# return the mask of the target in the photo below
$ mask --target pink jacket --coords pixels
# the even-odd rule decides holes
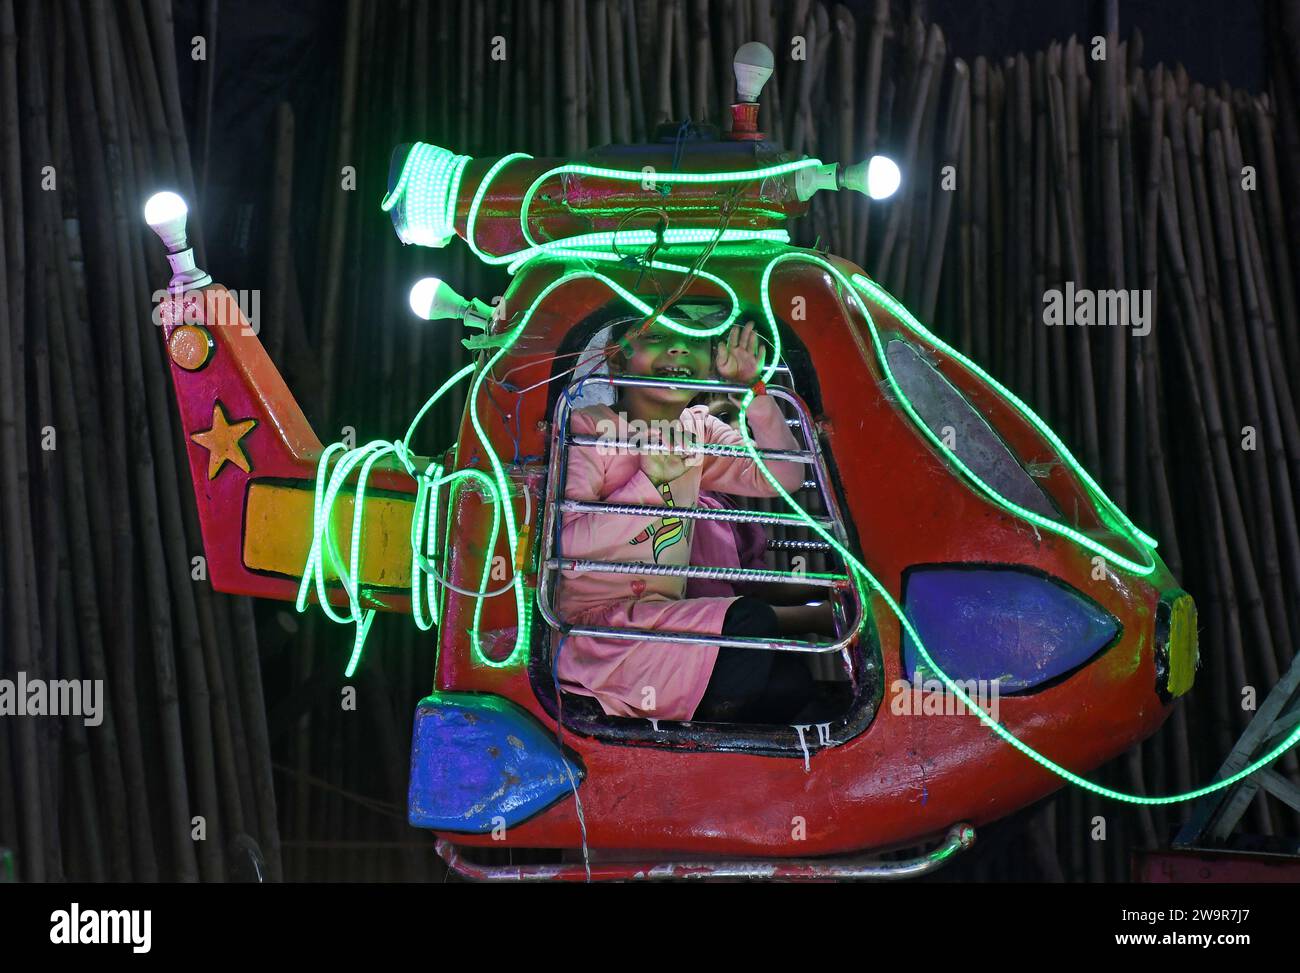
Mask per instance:
[[[709,566],[766,569],[767,529],[761,524],[720,521],[700,521],[695,524],[691,550],[692,563]],[[687,598],[746,594],[746,584],[706,578],[694,578],[687,581],[685,594]],[[740,506],[733,497],[702,491],[697,498],[697,506],[715,509],[732,509]]]
[[[606,714],[680,720],[690,719],[705,691],[717,656],[717,646],[577,637],[567,637],[559,648],[557,673],[563,689],[597,698]],[[726,612],[736,596],[683,599],[685,580],[681,577],[565,571],[560,579],[557,610],[567,623],[609,627],[632,627],[719,635]],[[775,493],[759,468],[747,457],[706,457],[672,482],[658,489],[641,470],[639,454],[618,455],[612,448],[574,446],[569,452],[566,498],[661,507],[695,507],[700,489],[750,496],[771,496]],[[689,564],[692,521],[670,516],[566,514],[563,521],[560,554],[565,557],[670,565]],[[767,449],[800,448],[774,399],[758,395],[746,415],[756,443]],[[741,444],[740,434],[699,406],[682,411],[681,422],[688,436],[700,443]],[[618,417],[608,406],[598,405],[573,412],[570,430],[577,435],[601,435]],[[795,490],[805,477],[803,463],[771,461],[768,468],[787,490]]]

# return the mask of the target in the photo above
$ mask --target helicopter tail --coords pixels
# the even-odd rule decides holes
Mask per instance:
[[[218,283],[169,296],[158,305],[154,322],[160,326],[171,371],[199,514],[208,578],[217,591],[283,600],[295,600],[312,542],[316,467],[324,448],[267,352],[236,295]],[[414,482],[404,474],[375,471],[375,485],[399,494],[366,498],[366,558],[359,578],[372,594],[373,607],[404,610],[401,592],[410,583],[410,525],[414,504],[400,495],[414,491]],[[334,508],[336,536],[347,546],[352,522],[352,498],[343,496]]]

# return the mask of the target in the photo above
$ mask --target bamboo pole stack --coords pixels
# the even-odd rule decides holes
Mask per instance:
[[[669,121],[724,122],[734,90],[730,59],[740,42],[763,40],[778,63],[764,94],[760,124],[794,151],[846,163],[883,151],[901,162],[904,188],[887,203],[822,193],[794,235],[860,263],[944,337],[1000,377],[1050,422],[1115,498],[1161,541],[1161,552],[1200,606],[1203,664],[1195,690],[1153,740],[1093,776],[1120,789],[1167,793],[1206,781],[1249,717],[1242,694],[1262,695],[1290,663],[1300,624],[1297,272],[1300,268],[1300,14],[1281,3],[1269,32],[1272,80],[1259,94],[1196,83],[1181,67],[1143,64],[1140,35],[1085,36],[1007,58],[954,58],[942,30],[900,1],[849,6],[812,0],[502,0],[373,4],[349,0],[326,107],[279,106],[265,140],[270,183],[264,340],[324,438],[392,436],[441,376],[463,363],[464,349],[446,333],[409,326],[405,283],[433,272],[470,294],[501,294],[507,280],[454,245],[443,251],[403,250],[378,210],[392,145],[421,138],[473,155],[581,153],[608,140],[644,140]],[[255,847],[270,878],[425,880],[442,876],[426,836],[407,828],[402,814],[411,709],[432,683],[432,646],[401,618],[375,624],[351,712],[340,707],[344,637],[315,617],[215,594],[192,575],[203,548],[149,296],[162,281],[161,250],[140,223],[138,205],[155,187],[178,187],[192,202],[191,238],[202,242],[203,217],[180,100],[170,4],[83,5],[97,41],[87,43],[81,3],[0,4],[0,451],[1,677],[104,678],[109,702],[102,727],[55,719],[0,720],[0,846],[14,846],[23,879],[223,880],[245,876]],[[954,878],[1103,880],[1127,877],[1124,849],[1163,842],[1186,808],[1130,809],[1069,790],[989,829]],[[1045,326],[1043,296],[1065,286],[1150,292],[1151,330]],[[205,73],[191,132],[206,186],[224,149],[211,132],[213,79]],[[1297,834],[1297,817],[1259,799],[1247,821],[1258,834]],[[449,443],[462,401],[454,398],[429,418],[428,452]],[[293,248],[300,225],[317,227],[312,246]],[[1092,840],[1096,815],[1109,822],[1106,842]],[[356,191],[340,187],[343,166],[356,169]],[[195,815],[206,819],[206,841],[192,840]],[[205,4],[205,30],[227,22]],[[50,165],[58,188],[40,188]]]

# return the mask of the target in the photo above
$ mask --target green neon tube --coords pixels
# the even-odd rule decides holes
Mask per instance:
[[[1027,420],[1039,431],[1065,459],[1068,465],[1085,483],[1096,500],[1143,545],[1152,548],[1158,547],[1156,540],[1135,526],[1125,513],[1110,499],[1049,426],[1026,404],[977,364],[927,329],[895,298],[873,281],[860,274],[852,276],[853,282],[874,301],[892,313],[894,317],[915,333],[933,344],[946,354],[954,358],[993,387]]]
[[[685,172],[653,173],[651,177],[656,184],[700,184],[745,182],[780,177],[809,167],[823,165],[818,159],[803,159],[773,166],[737,172],[697,173]],[[533,238],[528,228],[528,216],[533,197],[544,182],[553,176],[571,173],[599,178],[639,182],[647,179],[647,174],[639,170],[629,171],[571,163],[554,167],[538,176],[526,191],[521,201],[520,220],[522,235],[531,248],[544,246]]]
[[[464,168],[471,159],[421,141],[409,151],[396,187],[382,199],[381,209],[388,213],[400,200],[403,204],[403,239],[411,244],[444,247],[455,234],[455,212]],[[481,249],[476,239],[477,218],[492,183],[510,163],[533,158],[525,153],[512,153],[497,160],[483,177],[470,203],[465,237],[467,245],[478,258],[489,265],[520,264],[540,254],[568,250],[610,249],[655,243],[658,238],[653,230],[611,231],[583,234],[554,241],[539,242],[529,239],[530,246],[517,252],[496,256]],[[778,229],[764,230],[741,229],[724,231],[719,242],[769,241],[786,243],[789,239],[787,231]],[[716,233],[706,228],[667,229],[662,237],[666,246],[686,246],[709,241]],[[806,166],[804,161],[743,173],[720,173],[716,181],[740,181],[776,175]],[[598,170],[604,174],[619,172],[623,178],[641,180],[645,175],[614,170]],[[701,179],[684,180],[675,177],[706,174],[676,174],[664,177],[664,181],[712,181]]]
[[[305,611],[313,582],[320,607],[333,622],[355,625],[353,649],[344,673],[349,677],[356,671],[375,611],[361,607],[361,542],[368,478],[375,463],[393,455],[418,482],[410,539],[413,553],[411,584],[412,611],[417,627],[427,631],[432,622],[422,611],[420,585],[425,584],[425,604],[431,603],[435,594],[433,580],[418,562],[421,550],[428,558],[436,554],[435,532],[427,531],[427,510],[432,507],[436,525],[437,491],[443,484],[452,484],[465,479],[479,480],[491,499],[498,499],[498,483],[479,470],[463,470],[444,475],[441,465],[434,463],[421,473],[415,469],[408,445],[424,415],[449,389],[475,369],[469,364],[445,381],[422,406],[408,428],[405,438],[392,443],[378,440],[350,450],[340,442],[325,448],[318,462],[314,496],[312,541],[296,601],[297,611]],[[357,471],[349,555],[345,563],[339,552],[333,521],[334,508],[354,470]],[[347,595],[349,610],[346,615],[337,612],[329,602],[326,575],[332,570]],[[490,573],[490,565],[485,564],[479,590],[484,593]],[[494,523],[494,538],[501,514],[498,502]],[[339,458],[331,470],[331,460],[338,454]]]

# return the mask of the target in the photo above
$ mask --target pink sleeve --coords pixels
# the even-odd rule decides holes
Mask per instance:
[[[602,457],[595,447],[574,446],[569,449],[565,486],[566,499],[655,506],[664,506],[663,499],[649,478],[639,467],[627,481],[605,492],[610,486],[606,481],[608,457]],[[615,515],[602,513],[567,513],[562,516],[561,551],[564,557],[582,557],[605,548],[624,543],[658,520],[656,516]],[[574,434],[595,434],[597,425],[591,417],[581,412],[574,412],[570,423]]]
[[[775,492],[761,470],[748,456],[732,457],[709,456],[703,464],[701,484],[702,488],[750,496],[775,496]],[[778,404],[769,395],[757,395],[751,402],[746,417],[756,445],[762,449],[795,450],[800,448]],[[742,445],[745,439],[738,431],[709,414],[705,407],[697,407],[706,430],[706,442],[730,445]],[[782,486],[788,491],[797,490],[804,480],[805,468],[803,463],[782,461],[767,461],[768,468]]]

